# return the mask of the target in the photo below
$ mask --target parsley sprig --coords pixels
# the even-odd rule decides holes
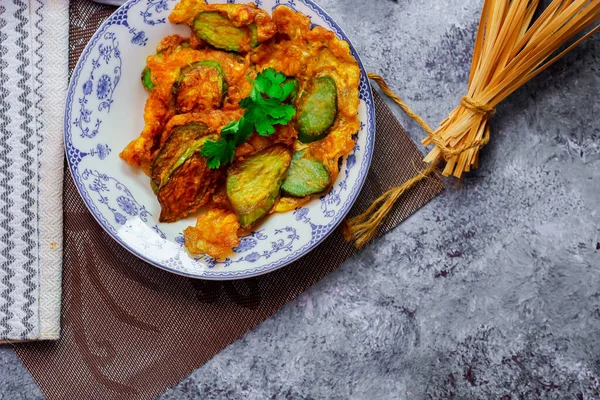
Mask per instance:
[[[283,74],[278,72],[272,67],[259,73],[254,81],[250,96],[241,100],[239,104],[245,111],[243,117],[224,127],[221,132],[221,138],[217,141],[207,141],[202,148],[201,155],[205,157],[209,168],[216,169],[233,161],[235,153],[235,148],[245,142],[255,130],[260,136],[271,136],[275,131],[275,125],[285,125],[294,117],[296,110],[293,105],[285,103],[295,89],[297,84],[295,80],[289,79]]]

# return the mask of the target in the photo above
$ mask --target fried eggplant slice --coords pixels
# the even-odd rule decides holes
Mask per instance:
[[[209,129],[207,125],[201,122],[191,122],[191,123],[173,128],[168,138],[153,161],[150,173],[151,178],[158,190],[167,183],[173,171],[173,167],[180,158],[195,142],[208,135]]]
[[[282,192],[287,195],[300,198],[324,192],[329,186],[331,182],[330,174],[324,165],[320,161],[311,159],[306,157],[306,151],[300,151],[293,154],[291,163],[281,188]]]
[[[221,209],[209,209],[206,214],[199,217],[195,227],[189,227],[184,230],[184,235],[186,248],[193,254],[206,254],[212,257],[218,258],[230,253],[232,249],[240,244],[240,240],[237,234],[240,225],[236,215],[232,212]]]
[[[158,194],[158,200],[162,207],[159,222],[174,222],[179,220],[198,210],[202,206],[206,204],[209,200],[208,189],[213,187],[218,173],[214,172],[208,168],[205,158],[201,156],[198,152],[194,152],[194,154],[172,173],[170,178],[166,185],[159,189]]]
[[[337,87],[334,79],[329,76],[322,76],[315,79],[310,83],[308,88],[301,96],[298,108],[298,138],[303,143],[311,143],[323,139],[328,135],[330,127],[334,124],[337,114],[338,109],[337,98]]]
[[[170,168],[168,173],[167,180],[170,175],[196,153],[200,153],[204,144],[208,141],[218,141],[218,135],[209,135],[199,139],[191,144],[185,151],[175,162]]]
[[[152,76],[151,69],[147,66],[142,70],[141,77],[142,84],[147,91],[150,91],[156,86],[152,80]],[[191,47],[189,42],[185,41],[179,44],[171,50],[175,51],[179,51],[183,49],[188,49]],[[161,51],[156,54],[158,57],[162,57],[165,52]],[[170,51],[170,48],[167,48],[166,51]]]
[[[178,114],[182,114],[194,111],[202,111],[220,108],[228,88],[222,67],[219,63],[212,61],[201,61],[193,64],[181,70],[178,80],[173,84],[173,96],[175,100],[176,109]]]
[[[147,91],[151,91],[155,86],[155,85],[152,81],[150,68],[146,67],[145,67],[142,72],[141,77],[142,84]]]
[[[277,200],[282,182],[291,162],[291,154],[284,145],[273,145],[247,158],[236,163],[228,169],[226,184],[227,195],[242,227],[245,228],[251,225],[269,212]]]
[[[237,27],[227,17],[218,12],[200,12],[196,17],[192,25],[192,29],[195,34],[210,45],[214,47],[228,51],[239,52],[247,52],[252,48],[258,46],[258,34],[256,25],[252,23],[246,26]]]

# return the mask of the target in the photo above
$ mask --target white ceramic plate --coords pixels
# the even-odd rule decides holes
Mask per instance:
[[[327,195],[294,212],[272,215],[238,246],[229,258],[221,260],[190,256],[183,246],[183,229],[196,223],[193,217],[171,224],[158,223],[160,207],[150,188],[147,176],[123,162],[117,154],[142,131],[144,105],[148,96],[139,79],[147,57],[163,37],[176,33],[189,37],[189,27],[170,25],[167,17],[177,0],[129,0],[108,19],[95,34],[83,52],[73,73],[68,92],[65,117],[65,146],[70,170],[79,191],[90,211],[105,230],[119,243],[144,261],[171,272],[195,278],[222,280],[246,278],[266,273],[284,266],[308,253],[331,233],[343,219],[356,199],[366,177],[373,152],[375,121],[371,88],[362,64],[353,47],[352,52],[361,67],[359,119],[361,126],[354,151],[344,160],[341,171],[332,191]],[[278,5],[286,5],[309,16],[313,24],[323,26],[333,31],[344,40],[349,40],[338,25],[322,10],[310,0],[254,0],[260,7],[270,12]],[[210,1],[210,3],[234,3],[234,0]]]

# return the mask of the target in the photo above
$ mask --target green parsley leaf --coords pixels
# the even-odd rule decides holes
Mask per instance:
[[[282,90],[283,92],[281,97],[288,99],[290,95],[294,90],[297,86],[298,84],[296,80],[289,80],[283,85]]]
[[[236,147],[247,141],[254,131],[263,136],[271,136],[275,131],[275,125],[285,125],[294,117],[296,110],[293,105],[285,103],[297,86],[297,82],[293,79],[288,79],[284,74],[277,72],[273,67],[260,72],[254,81],[250,96],[239,102],[240,107],[245,109],[244,116],[222,128],[221,137],[217,142],[207,141],[200,154],[207,159],[207,165],[212,169],[216,169],[233,161]]]
[[[201,151],[201,155],[207,158],[207,164],[210,169],[218,169],[222,165],[224,165],[232,161],[235,153],[235,148],[234,143],[223,138],[222,138],[217,141],[207,141],[204,145]]]

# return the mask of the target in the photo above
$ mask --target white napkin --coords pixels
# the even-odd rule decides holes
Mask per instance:
[[[12,0],[0,2],[0,339],[7,341],[57,339],[60,333],[61,278],[62,260],[62,191],[63,169],[63,116],[67,85],[68,65],[68,29],[69,25],[68,0]]]

